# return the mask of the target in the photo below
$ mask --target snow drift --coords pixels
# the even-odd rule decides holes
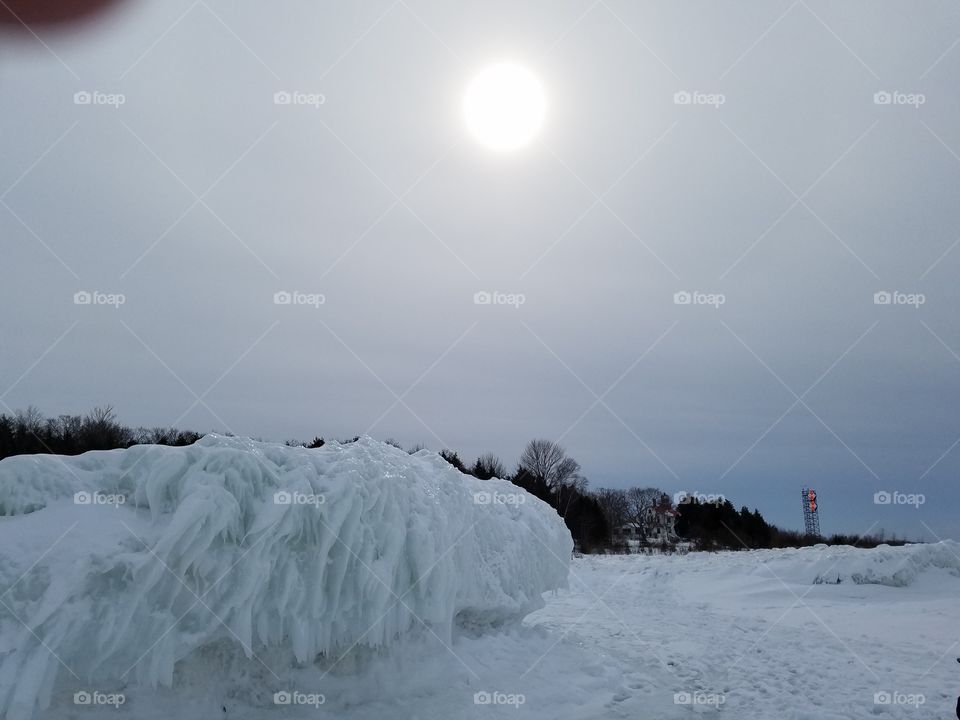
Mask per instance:
[[[899,546],[880,545],[875,548],[863,550],[849,546],[829,547],[817,546],[823,557],[815,567],[818,571],[813,583],[826,583],[835,582],[838,576],[842,581],[848,580],[856,584],[874,584],[895,587],[906,587],[914,584],[923,576],[941,571],[955,577],[960,577],[960,544],[950,539],[936,543],[910,544]],[[822,566],[829,563],[829,569],[824,570]]]
[[[734,574],[741,576],[776,577],[786,582],[802,585],[846,583],[904,588],[921,582],[934,581],[940,576],[960,580],[960,543],[953,540],[944,540],[934,543],[921,543],[893,546],[882,544],[872,548],[862,548],[846,545],[829,546],[820,544],[811,547],[711,553],[691,553],[690,558],[707,557],[715,564],[722,563]],[[710,563],[700,564],[691,561],[685,572],[692,573],[711,572]]]
[[[291,662],[308,663],[321,654],[333,657],[357,647],[379,648],[422,626],[448,640],[457,626],[483,626],[514,621],[543,605],[541,593],[565,585],[572,546],[570,535],[555,510],[504,480],[480,481],[460,473],[435,454],[424,450],[413,455],[367,438],[312,450],[211,435],[186,448],[144,446],[72,456],[20,456],[0,461],[0,715],[23,719],[49,703],[52,692],[79,685],[116,689],[128,683],[171,685],[176,662],[216,643],[233,643],[248,656],[287,649]]]

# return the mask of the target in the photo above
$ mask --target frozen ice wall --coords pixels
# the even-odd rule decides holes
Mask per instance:
[[[187,448],[140,446],[73,457],[21,456],[0,461],[0,715],[24,719],[48,703],[52,689],[73,683],[109,688],[131,683],[170,685],[176,662],[205,646],[227,639],[248,654],[285,647],[299,663],[359,646],[381,647],[422,625],[448,639],[457,625],[483,626],[513,621],[542,606],[541,593],[565,585],[573,542],[559,515],[550,507],[504,480],[481,481],[461,474],[433,452],[410,454],[368,438],[313,450],[212,435]]]

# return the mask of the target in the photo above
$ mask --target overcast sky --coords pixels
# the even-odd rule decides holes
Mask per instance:
[[[493,450],[511,467],[530,437],[560,439],[596,487],[641,485],[723,494],[788,528],[802,525],[799,489],[810,484],[820,492],[823,531],[895,531],[913,538],[960,537],[960,318],[957,313],[960,264],[960,7],[955,2],[797,1],[707,3],[609,0],[457,3],[421,0],[262,3],[218,0],[129,0],[80,32],[0,33],[0,410],[36,405],[46,414],[78,413],[109,402],[128,425],[177,426],[277,439],[370,435],[457,449],[466,459]],[[546,124],[533,144],[509,155],[490,152],[468,135],[461,112],[463,91],[477,71],[504,58],[523,64],[541,79],[547,99]],[[924,494],[923,506],[874,504],[878,491]],[[477,292],[498,292],[499,303],[475,304]],[[275,294],[297,291],[293,304],[275,304]]]

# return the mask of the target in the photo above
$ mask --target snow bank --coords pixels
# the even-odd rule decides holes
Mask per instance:
[[[804,548],[761,550],[747,552],[691,553],[683,566],[686,572],[711,572],[716,565],[721,564],[728,568],[732,577],[744,575],[763,578],[776,577],[786,582],[802,585],[817,584],[835,584],[838,578],[844,583],[906,587],[937,575],[960,579],[960,543],[952,540],[945,540],[935,543],[920,543],[901,546],[880,545],[874,548],[861,548],[847,545],[829,546],[822,544]]]
[[[249,656],[288,650],[291,662],[308,663],[321,653],[333,657],[357,647],[382,648],[421,626],[448,641],[457,625],[482,626],[514,621],[543,605],[541,593],[565,585],[573,542],[555,510],[504,480],[480,481],[461,474],[431,451],[412,455],[368,438],[311,450],[210,435],[188,448],[141,446],[74,457],[22,456],[0,461],[0,715],[25,719],[65,687],[121,688],[127,683],[171,685],[176,663],[205,647],[228,640]]]
[[[813,583],[836,582],[837,578],[857,584],[875,584],[896,587],[905,587],[913,584],[926,572],[941,570],[960,578],[960,544],[950,540],[929,544],[912,544],[896,547],[884,545],[869,549],[861,549],[849,546],[821,547],[816,548],[823,556],[819,564],[829,563],[830,569],[821,571],[813,578]]]

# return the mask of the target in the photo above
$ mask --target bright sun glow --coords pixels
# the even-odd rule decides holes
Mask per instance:
[[[483,144],[497,151],[508,151],[518,149],[531,141],[543,124],[546,104],[543,90],[537,78],[526,68],[510,63],[499,63],[486,68],[476,76],[470,84],[465,95],[463,105],[467,125],[472,134]]]

